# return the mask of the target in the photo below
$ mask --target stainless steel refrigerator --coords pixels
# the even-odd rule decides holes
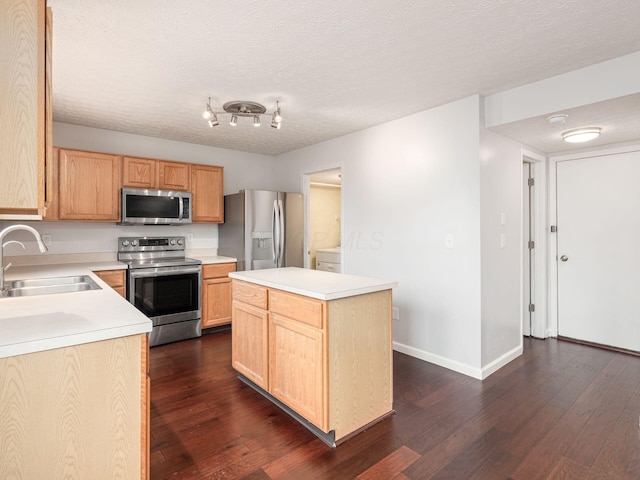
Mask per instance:
[[[293,266],[304,267],[304,208],[303,195],[299,193],[281,192],[258,190],[243,190],[236,194],[226,195],[224,199],[225,215],[225,222],[218,227],[218,254],[237,258],[237,270],[253,270]]]

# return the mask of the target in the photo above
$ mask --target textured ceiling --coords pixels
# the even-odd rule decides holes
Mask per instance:
[[[627,0],[535,0],[503,1],[455,0],[446,2],[415,0],[261,0],[193,0],[181,2],[165,0],[47,0],[54,12],[53,77],[54,119],[58,121],[251,152],[275,155],[337,137],[477,93],[491,94],[640,50],[640,2]],[[246,118],[233,128],[225,120],[211,130],[201,116],[209,96],[216,111],[228,100],[260,101],[270,111],[279,97],[284,118],[281,130],[271,129],[265,116],[261,128],[254,128]]]

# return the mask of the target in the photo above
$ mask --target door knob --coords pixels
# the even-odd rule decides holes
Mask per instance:
[[[563,254],[560,258],[560,259],[562,262],[566,262],[568,260],[568,256],[564,255]]]

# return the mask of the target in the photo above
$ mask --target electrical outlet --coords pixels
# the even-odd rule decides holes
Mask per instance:
[[[52,238],[50,234],[41,234],[42,239],[44,243],[47,247],[50,247],[52,244]]]
[[[193,242],[193,233],[187,233],[186,236],[187,241],[189,242]]]
[[[399,308],[397,307],[392,307],[392,317],[394,321],[399,321]]]
[[[451,234],[447,234],[445,237],[445,248],[453,249],[454,247],[454,236]]]

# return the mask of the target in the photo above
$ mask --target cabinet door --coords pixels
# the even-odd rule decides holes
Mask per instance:
[[[208,279],[203,281],[202,323],[202,328],[206,328],[231,323],[231,278],[218,278],[216,279]]]
[[[41,215],[44,208],[44,176],[46,149],[47,111],[45,107],[46,71],[45,37],[46,19],[46,0],[3,0],[0,4],[0,170],[0,217],[4,214],[15,215],[25,219],[37,219],[36,215]]]
[[[267,311],[233,300],[232,307],[232,367],[253,382],[264,389],[268,389],[268,315]]]
[[[190,191],[190,164],[186,163],[175,162],[159,161],[158,164],[158,188],[162,190],[167,190]]]
[[[272,313],[269,334],[270,349],[269,356],[269,392],[275,397],[287,405],[323,431],[328,431],[327,398],[326,376],[324,367],[326,360],[323,331],[302,323],[277,314]]]
[[[120,159],[118,156],[103,154],[61,149],[59,153],[59,218],[65,220],[78,220],[107,221],[114,222],[119,220]]]
[[[223,223],[224,218],[223,177],[223,168],[215,166],[197,165],[191,165],[191,176],[193,199],[193,222],[200,222]]]
[[[122,174],[123,186],[127,187],[149,189],[157,189],[158,181],[158,161],[151,159],[128,157],[123,157],[123,163]]]

